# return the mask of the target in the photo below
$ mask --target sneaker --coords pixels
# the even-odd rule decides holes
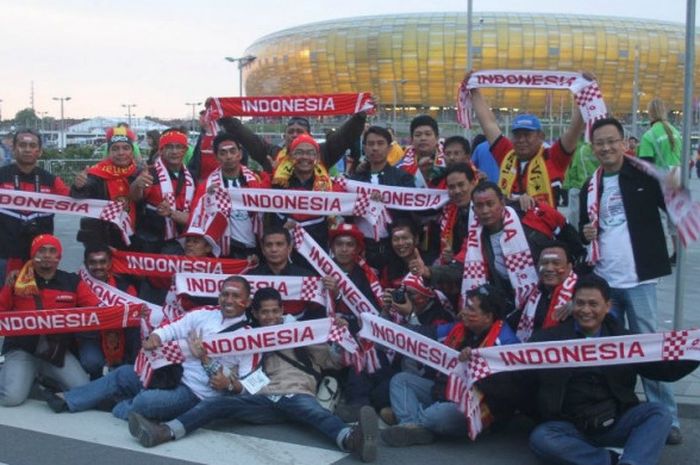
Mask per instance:
[[[672,426],[670,431],[667,437],[666,442],[667,445],[680,445],[683,441],[683,436],[680,428],[676,426]]]
[[[40,389],[39,391],[42,398],[47,404],[51,410],[56,413],[60,413],[65,412],[69,410],[65,399],[57,394],[52,392],[47,389]]]
[[[389,426],[397,425],[398,423],[397,419],[391,407],[385,407],[380,410],[379,415],[382,420]]]
[[[394,447],[404,447],[414,445],[425,445],[433,443],[435,438],[433,432],[422,426],[414,424],[403,424],[390,427],[382,431],[381,436],[384,442],[388,445]]]
[[[345,444],[347,449],[364,462],[373,462],[376,458],[378,427],[378,419],[376,413],[372,407],[364,406],[360,409],[359,420],[359,424],[352,429],[347,438]]]
[[[128,416],[129,433],[137,439],[142,446],[150,448],[172,440],[172,433],[168,426],[150,421],[141,415],[132,411]]]

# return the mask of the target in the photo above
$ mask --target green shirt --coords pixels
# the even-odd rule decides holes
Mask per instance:
[[[591,145],[583,141],[579,141],[571,162],[567,170],[563,186],[564,189],[581,189],[587,178],[591,176],[595,170],[600,165],[592,150]]]
[[[654,164],[661,168],[668,169],[676,166],[680,166],[682,142],[680,134],[677,129],[670,124],[666,123],[671,132],[674,142],[674,147],[671,149],[671,144],[663,122],[657,121],[643,135],[639,145],[637,153],[640,158],[645,158],[652,159]]]

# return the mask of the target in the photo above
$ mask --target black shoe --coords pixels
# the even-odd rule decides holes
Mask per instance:
[[[680,428],[676,426],[672,426],[670,431],[667,437],[666,442],[667,445],[680,445],[683,441],[683,436]]]
[[[171,431],[168,426],[150,421],[141,415],[132,411],[128,416],[129,433],[137,439],[142,446],[150,448],[169,441],[173,439]]]
[[[365,406],[360,409],[359,418],[359,424],[352,429],[345,441],[346,448],[364,462],[372,462],[376,459],[378,424],[378,419],[376,413],[372,407]]]
[[[434,434],[428,429],[420,425],[412,424],[403,424],[389,427],[381,431],[381,437],[386,444],[393,447],[404,447],[414,445],[426,445],[434,442]]]
[[[356,423],[359,419],[359,414],[361,406],[357,405],[349,404],[342,403],[337,405],[335,409],[334,414],[340,418],[346,423]]]
[[[65,412],[69,410],[66,402],[63,398],[52,392],[47,389],[40,389],[39,391],[42,398],[47,404],[51,410],[56,413],[60,413]]]

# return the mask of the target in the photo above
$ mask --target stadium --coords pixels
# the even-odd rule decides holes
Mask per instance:
[[[246,93],[251,96],[362,91],[371,91],[387,113],[396,107],[402,116],[428,111],[445,120],[453,119],[457,88],[467,64],[467,13],[443,12],[357,17],[308,24],[284,30],[262,37],[249,46],[245,53],[256,58],[244,67]],[[610,112],[626,120],[632,111],[636,66],[638,71],[639,109],[643,111],[651,97],[661,97],[674,111],[683,108],[684,24],[655,20],[598,16],[477,12],[473,15],[473,69],[589,70],[597,75]],[[571,99],[563,92],[546,91],[490,90],[485,91],[492,106],[506,112],[531,111],[556,120],[569,112]],[[695,94],[700,90],[700,82],[696,81]]]

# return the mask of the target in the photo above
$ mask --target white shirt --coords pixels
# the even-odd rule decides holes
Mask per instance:
[[[186,340],[190,331],[201,332],[203,337],[214,335],[231,326],[245,320],[245,315],[235,318],[224,318],[219,308],[212,310],[194,310],[186,314],[182,318],[155,330],[154,333],[158,335],[163,343],[175,340]],[[182,382],[200,399],[221,395],[221,392],[212,388],[209,383],[209,378],[200,361],[200,359],[188,359],[182,364],[183,368]],[[225,368],[223,373],[227,375],[232,372],[237,373],[239,379],[253,371],[255,357],[250,355],[220,357],[219,360]]]

